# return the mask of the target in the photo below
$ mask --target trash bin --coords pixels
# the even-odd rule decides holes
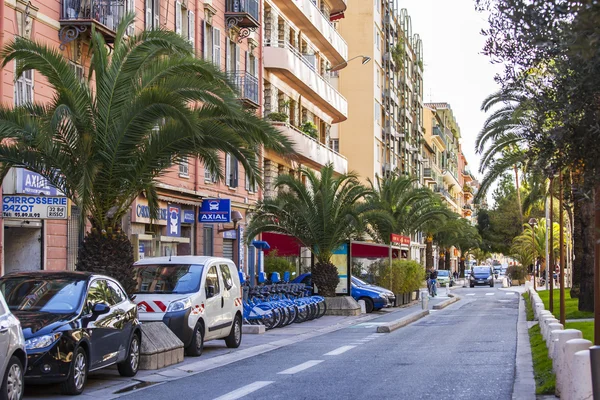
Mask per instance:
[[[426,291],[422,290],[421,292],[420,290],[420,296],[422,308],[422,310],[428,310],[428,301],[429,293]]]

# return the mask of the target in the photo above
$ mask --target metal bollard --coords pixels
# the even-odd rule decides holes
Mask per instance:
[[[589,348],[590,354],[591,373],[592,381],[593,399],[600,399],[600,346],[593,346]]]
[[[420,291],[420,295],[422,310],[428,310],[428,292],[426,291]]]
[[[446,297],[449,297],[450,290],[449,287],[449,283],[446,283],[445,285],[446,293]]]

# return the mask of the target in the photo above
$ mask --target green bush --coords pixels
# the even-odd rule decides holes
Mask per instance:
[[[526,279],[527,271],[526,267],[522,266],[511,266],[507,268],[507,273],[513,281],[514,280],[518,280],[522,282]]]
[[[393,260],[391,269],[388,260],[377,263],[371,271],[374,276],[376,284],[386,288],[397,294],[402,293],[409,293],[418,290],[422,285],[426,277],[425,269],[416,261],[408,260]]]
[[[319,133],[316,125],[311,121],[305,121],[301,127],[301,129],[304,133],[313,138],[316,139],[318,138],[318,133]]]
[[[295,267],[289,260],[284,257],[279,257],[277,250],[272,250],[264,259],[264,269],[269,278],[273,272],[279,272],[282,278],[286,271],[290,272],[290,276],[295,271]]]
[[[271,112],[265,117],[268,119],[272,121],[281,122],[287,122],[289,118],[289,114],[282,112]]]

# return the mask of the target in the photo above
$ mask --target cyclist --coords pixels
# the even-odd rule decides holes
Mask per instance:
[[[432,266],[429,272],[429,281],[430,295],[434,298],[437,294],[437,286],[436,288],[437,282],[437,270],[435,270]]]

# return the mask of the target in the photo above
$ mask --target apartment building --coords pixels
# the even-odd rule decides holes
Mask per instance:
[[[338,137],[341,151],[348,159],[350,169],[359,173],[364,181],[395,172],[422,179],[422,156],[420,151],[423,135],[423,47],[419,36],[412,32],[411,20],[406,9],[400,9],[397,1],[368,0],[352,3],[340,25],[340,31],[349,44],[350,57],[361,55],[373,58],[371,63],[350,62],[344,72],[340,81],[341,92],[348,99],[349,119],[341,124]]]
[[[222,70],[228,73],[239,89],[241,102],[256,113],[262,113],[263,93],[261,85],[263,72],[262,57],[263,1],[259,0],[45,0],[34,1],[15,0],[4,2],[0,10],[0,30],[3,34],[4,45],[18,35],[44,43],[61,51],[81,77],[85,79],[89,64],[87,49],[92,26],[105,37],[108,43],[114,41],[116,27],[126,13],[135,11],[136,19],[130,33],[159,28],[173,30],[189,40],[197,55],[213,62]],[[171,167],[159,182],[160,219],[150,221],[147,200],[142,196],[136,199],[123,223],[134,244],[136,258],[163,255],[217,255],[232,258],[244,266],[249,255],[241,240],[247,211],[260,198],[259,188],[250,185],[242,168],[231,155],[222,154],[226,182],[218,183],[197,159],[189,159]],[[0,274],[17,271],[46,269],[51,270],[74,269],[81,236],[78,226],[79,210],[38,175],[24,170],[13,170],[2,184],[5,203],[14,194],[21,196],[52,196],[67,211],[51,220],[30,215],[4,214],[1,233],[2,253]],[[0,99],[6,104],[21,104],[28,101],[43,103],[51,99],[52,93],[42,77],[31,71],[16,79],[13,65],[8,63],[0,75]],[[203,203],[209,199],[230,201],[231,209],[240,213],[242,219],[235,230],[228,224],[199,222],[198,215]],[[167,223],[176,228],[167,230]]]
[[[265,196],[274,196],[274,182],[279,174],[296,174],[301,166],[317,170],[330,163],[338,174],[348,172],[348,160],[339,153],[339,143],[332,138],[333,127],[348,118],[348,103],[336,88],[335,78],[329,69],[345,64],[348,57],[348,46],[337,29],[336,20],[342,16],[346,9],[346,0],[264,0],[264,38],[263,42],[264,68],[264,111],[267,118],[296,144],[295,148],[298,154],[295,159],[284,159],[270,152],[266,152],[264,159]]]

